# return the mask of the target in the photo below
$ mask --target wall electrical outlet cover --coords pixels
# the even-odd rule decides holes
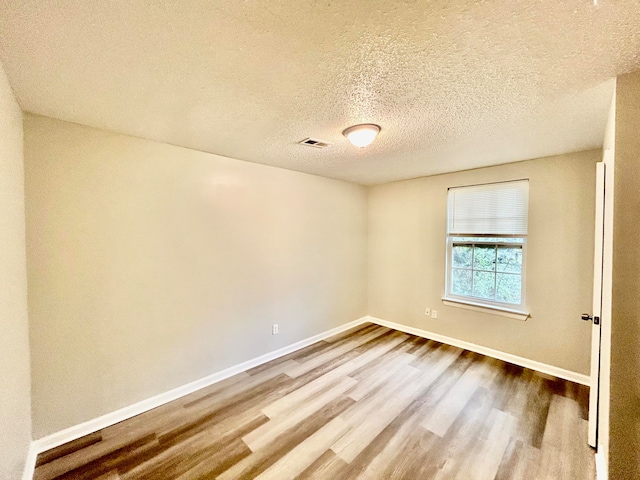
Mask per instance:
[[[438,312],[436,310],[432,310],[431,313],[432,318],[436,319],[437,317],[438,319]]]
[[[427,316],[429,316],[431,312],[430,308],[426,307],[425,309],[425,313],[423,313]]]
[[[273,324],[272,327],[272,335],[278,334],[279,329],[278,324]]]

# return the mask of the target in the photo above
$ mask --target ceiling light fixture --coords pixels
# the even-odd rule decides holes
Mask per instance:
[[[354,146],[363,148],[369,145],[373,142],[380,131],[381,127],[375,124],[360,124],[349,127],[343,131],[343,134]]]

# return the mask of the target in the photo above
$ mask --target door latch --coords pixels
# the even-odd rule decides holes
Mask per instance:
[[[593,322],[595,325],[599,325],[600,323],[600,317],[598,316],[592,316],[586,313],[584,313],[581,315],[581,319],[585,321],[588,321],[593,320]]]

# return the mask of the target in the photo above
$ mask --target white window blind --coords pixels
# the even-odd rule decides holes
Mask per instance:
[[[459,235],[481,235],[485,234],[502,235],[526,235],[528,228],[528,180],[517,181],[462,187],[450,188],[448,192],[448,233]]]

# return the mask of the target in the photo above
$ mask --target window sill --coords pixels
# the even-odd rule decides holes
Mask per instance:
[[[476,311],[487,314],[501,316],[521,321],[525,321],[529,318],[530,314],[527,312],[505,308],[497,306],[491,306],[464,300],[444,297],[442,297],[443,304],[448,306]]]

